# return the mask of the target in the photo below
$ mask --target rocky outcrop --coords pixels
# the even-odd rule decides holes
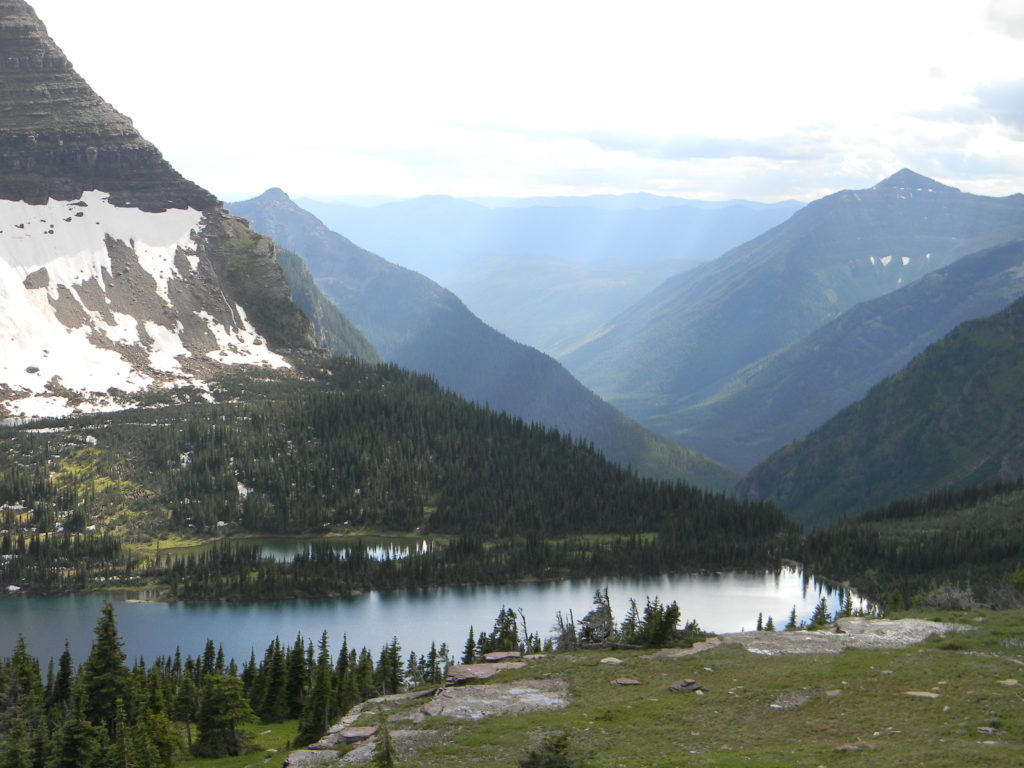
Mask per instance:
[[[0,0],[0,128],[0,199],[20,200],[43,205],[49,200],[75,200],[88,190],[98,189],[107,192],[114,205],[130,205],[147,211],[192,208],[201,212],[217,206],[217,198],[180,175],[163,158],[160,152],[136,131],[131,121],[98,96],[73,68],[57,45],[50,39],[42,22],[25,0]]]

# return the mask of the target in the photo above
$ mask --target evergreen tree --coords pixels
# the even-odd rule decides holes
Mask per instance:
[[[471,624],[462,656],[461,663],[464,664],[471,664],[475,662],[477,647],[474,637],[474,631]]]
[[[0,754],[0,768],[32,768],[34,761],[31,746],[24,722],[21,717],[16,716],[11,718],[7,726],[7,730],[3,745],[4,749]]]
[[[73,663],[68,644],[66,640],[63,652],[59,658],[57,672],[49,692],[48,704],[52,707],[66,704],[70,697],[73,672]]]
[[[295,741],[296,746],[306,745],[319,739],[327,730],[336,712],[334,706],[334,678],[327,634],[324,630],[319,643],[319,650],[315,668],[311,690],[304,700],[302,712],[299,719],[299,731]]]
[[[820,628],[830,624],[831,618],[828,609],[827,599],[823,596],[816,605],[810,620],[810,628]]]
[[[248,741],[238,727],[256,718],[244,695],[241,681],[222,674],[213,673],[203,678],[200,704],[197,716],[197,738],[192,747],[193,754],[203,757],[218,757],[241,754],[248,749]]]
[[[125,664],[125,655],[122,649],[123,644],[117,632],[113,609],[109,602],[105,602],[100,617],[94,631],[96,637],[90,654],[83,666],[81,674],[84,698],[84,711],[91,723],[105,727],[109,735],[113,735],[119,702],[126,703],[129,695],[129,672]]]
[[[397,762],[397,757],[388,727],[387,718],[383,711],[378,710],[378,728],[375,739],[375,743],[373,753],[373,765],[379,768],[392,768]]]
[[[594,608],[585,615],[580,621],[579,640],[584,643],[591,644],[607,643],[614,639],[615,627],[607,588],[596,590],[593,600]]]
[[[294,645],[288,652],[286,662],[286,679],[284,695],[285,718],[298,718],[302,712],[303,694],[308,687],[309,673],[307,662],[305,642],[300,633],[296,638]]]
[[[288,709],[286,696],[288,692],[286,687],[287,675],[287,667],[285,654],[278,639],[274,639],[268,648],[264,658],[264,663],[259,676],[259,681],[255,687],[255,694],[260,696],[259,703],[256,710],[262,720],[269,722],[280,722],[287,718]]]
[[[192,749],[192,734],[191,725],[195,720],[199,705],[199,694],[191,674],[184,674],[180,682],[175,697],[173,707],[173,716],[176,721],[185,724],[188,750]]]
[[[638,608],[635,598],[630,598],[627,614],[623,621],[620,632],[623,642],[627,644],[637,644],[639,640],[640,622],[640,617]]]
[[[86,716],[84,707],[85,693],[81,684],[76,684],[73,688],[64,720],[55,732],[52,749],[46,768],[100,768],[100,761],[103,750],[103,743],[106,734],[103,727],[93,725]]]
[[[796,606],[794,605],[792,609],[786,624],[784,628],[785,631],[795,631],[798,627],[798,619],[797,615]]]

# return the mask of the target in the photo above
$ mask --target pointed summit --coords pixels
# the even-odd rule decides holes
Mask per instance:
[[[929,192],[939,191],[954,192],[959,192],[959,189],[942,184],[932,179],[906,168],[904,168],[876,184],[873,189],[877,190],[896,189]]]
[[[48,200],[78,200],[86,190],[102,190],[114,205],[130,205],[145,211],[156,212],[173,208],[207,210],[217,205],[216,197],[179,175],[163,158],[159,151],[136,131],[131,122],[98,96],[73,68],[30,6],[23,0],[0,0],[0,75],[4,84],[0,94],[0,199],[46,204]]]
[[[273,187],[268,189],[256,198],[255,199],[256,201],[265,202],[277,202],[290,203],[292,202],[290,197],[285,191],[278,187]]]

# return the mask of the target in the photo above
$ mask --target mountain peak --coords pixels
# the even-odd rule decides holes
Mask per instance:
[[[877,190],[898,189],[905,189],[917,191],[946,191],[959,192],[959,189],[942,184],[932,179],[906,168],[904,168],[876,184],[873,189]]]
[[[284,202],[291,203],[292,201],[290,197],[285,191],[278,187],[274,187],[268,189],[256,198],[254,199],[263,202]]]
[[[4,86],[0,91],[0,113],[4,118],[0,131],[0,199],[46,205],[49,200],[77,200],[87,191],[100,190],[109,195],[111,204],[153,212],[175,209],[209,210],[218,204],[215,197],[174,170],[151,143],[142,138],[130,120],[107,103],[78,75],[25,0],[0,0],[0,73]]]

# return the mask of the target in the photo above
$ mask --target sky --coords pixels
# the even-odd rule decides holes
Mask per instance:
[[[974,194],[1005,195],[1024,191],[1024,0],[713,0],[544,0],[287,0],[149,0],[28,0],[77,70],[102,97],[127,116],[179,171],[225,200],[247,199],[277,185],[295,197],[448,194],[463,197],[648,192],[699,199],[810,200],[840,189],[868,187],[904,166]]]

